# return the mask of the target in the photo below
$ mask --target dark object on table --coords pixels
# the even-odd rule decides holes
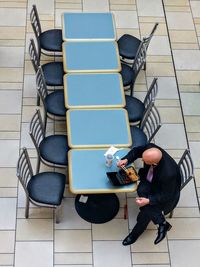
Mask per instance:
[[[137,181],[138,180],[138,176],[135,169],[134,170],[133,166],[130,166],[130,167],[123,169],[121,169],[117,172],[106,172],[107,176],[112,183],[113,185],[118,186],[130,184]]]

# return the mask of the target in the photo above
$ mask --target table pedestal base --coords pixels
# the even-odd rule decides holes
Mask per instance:
[[[82,196],[87,197],[87,199],[86,203],[83,203],[80,199],[82,195],[77,195],[75,199],[75,206],[76,210],[80,217],[89,222],[98,224],[105,223],[113,219],[117,214],[119,210],[120,205],[119,204],[119,200],[116,194],[91,194],[85,195],[85,194]]]

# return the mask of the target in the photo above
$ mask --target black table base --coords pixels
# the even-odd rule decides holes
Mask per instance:
[[[119,200],[116,194],[89,194],[85,195],[85,193],[83,196],[87,197],[87,199],[86,203],[83,203],[80,199],[82,195],[78,195],[76,196],[75,201],[75,206],[76,210],[80,217],[89,222],[92,223],[98,224],[105,223],[113,219],[117,214],[119,210],[120,205],[119,204]]]

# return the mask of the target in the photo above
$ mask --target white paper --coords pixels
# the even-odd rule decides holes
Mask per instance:
[[[108,156],[106,155],[111,154],[113,157],[115,153],[121,149],[119,149],[113,146],[111,146],[106,152],[104,155],[104,156]]]
[[[79,202],[86,203],[88,199],[88,196],[81,195],[79,199]]]

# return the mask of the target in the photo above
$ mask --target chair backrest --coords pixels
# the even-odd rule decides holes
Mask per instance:
[[[142,42],[141,42],[136,54],[133,64],[132,68],[133,68],[135,78],[135,80],[139,72],[142,68],[144,65],[146,61],[146,48],[143,40]]]
[[[41,115],[40,110],[36,110],[36,112],[33,116],[31,122],[30,121],[29,133],[34,144],[38,153],[38,156],[40,153],[39,148],[40,142],[44,139],[45,135],[45,130]]]
[[[30,39],[29,49],[29,53],[32,64],[35,71],[36,73],[40,65],[40,58],[37,51],[35,44],[33,39]]]
[[[188,149],[186,149],[183,154],[178,164],[180,170],[181,176],[181,188],[182,190],[193,177],[194,179],[194,168],[193,163],[190,152]]]
[[[161,125],[161,120],[159,112],[155,106],[153,102],[152,102],[149,107],[145,112],[143,116],[143,118],[140,124],[140,129],[146,134],[148,143],[152,140],[160,128],[162,124]]]
[[[38,51],[40,51],[41,50],[39,37],[42,32],[41,26],[38,13],[37,10],[36,5],[32,5],[32,9],[30,13],[30,20],[35,36],[37,41],[38,47]]]
[[[143,39],[146,49],[147,50],[151,40],[159,24],[160,23],[155,23],[155,24],[149,36],[148,37],[144,37]]]
[[[36,84],[38,92],[45,108],[46,108],[45,101],[45,99],[48,94],[47,87],[44,75],[41,67],[39,67],[37,72],[36,75]]]
[[[18,160],[17,165],[17,172],[16,174],[24,189],[27,196],[29,195],[27,188],[27,185],[29,181],[32,177],[33,176],[33,172],[29,156],[26,148],[22,148],[22,151]]]
[[[148,109],[149,105],[153,102],[154,102],[158,92],[158,89],[157,78],[154,78],[149,88],[143,103],[144,103],[145,109]]]

